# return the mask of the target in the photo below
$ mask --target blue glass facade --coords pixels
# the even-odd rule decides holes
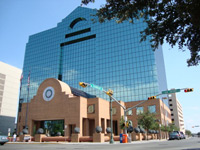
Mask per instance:
[[[24,77],[22,81],[22,88],[21,97],[27,102],[27,81],[29,70],[31,71],[30,84],[30,99],[35,95],[40,84],[47,78],[56,78],[65,82],[70,86],[84,91],[88,93],[108,100],[109,97],[100,91],[89,87],[84,89],[79,86],[79,82],[83,82],[95,84],[101,86],[106,90],[111,89],[114,91],[114,96],[117,100],[121,100],[126,102],[130,101],[145,100],[150,96],[158,94],[163,90],[167,89],[163,57],[161,48],[155,52],[152,51],[149,40],[140,43],[140,33],[146,26],[142,19],[136,20],[134,24],[127,22],[117,24],[114,20],[101,23],[90,21],[95,17],[90,14],[95,14],[96,10],[82,7],[77,7],[74,11],[65,18],[55,28],[30,36],[26,48],[23,71],[24,73]]]

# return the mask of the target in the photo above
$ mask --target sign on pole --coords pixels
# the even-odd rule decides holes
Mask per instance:
[[[90,86],[99,90],[103,91],[103,88],[99,86],[92,84],[90,84]]]
[[[171,89],[173,90],[162,91],[162,94],[168,94],[173,93],[180,92],[180,89]]]

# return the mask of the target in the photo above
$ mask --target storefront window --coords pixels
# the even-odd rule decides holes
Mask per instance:
[[[47,120],[49,121],[44,121],[44,129],[45,133],[50,135],[51,136],[56,136],[58,135],[58,131],[59,133],[60,131],[61,135],[64,135],[64,130],[63,132],[64,128],[64,120]]]

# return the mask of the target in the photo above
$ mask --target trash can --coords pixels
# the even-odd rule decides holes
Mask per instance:
[[[123,143],[127,143],[127,134],[123,134]]]
[[[124,142],[123,141],[123,134],[120,134],[120,143]]]

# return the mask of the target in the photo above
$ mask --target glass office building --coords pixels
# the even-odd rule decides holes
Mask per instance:
[[[96,10],[82,7],[77,7],[76,9],[53,28],[30,36],[26,48],[23,71],[24,75],[22,82],[21,98],[23,98],[24,102],[33,98],[36,93],[39,86],[46,78],[55,78],[61,80],[70,86],[104,99],[109,99],[109,97],[99,90],[89,87],[83,89],[83,88],[79,86],[79,82],[91,83],[102,87],[106,90],[111,89],[114,91],[114,97],[118,100],[127,102],[130,101],[145,100],[150,96],[158,94],[163,90],[167,89],[163,57],[161,48],[154,52],[149,44],[150,36],[146,42],[140,42],[140,33],[146,26],[142,19],[136,20],[134,24],[129,23],[128,21],[120,24],[118,24],[114,21],[107,21],[103,23],[98,22],[94,23],[91,19],[98,19],[91,15],[96,13]],[[27,79],[30,70],[30,95],[28,99],[27,95]]]

